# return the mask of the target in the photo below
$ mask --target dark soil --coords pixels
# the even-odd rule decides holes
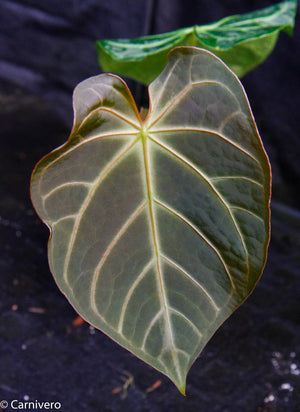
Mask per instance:
[[[77,315],[55,284],[47,263],[47,249],[48,230],[37,217],[30,202],[29,187],[30,176],[36,162],[44,155],[64,142],[69,134],[71,98],[71,90],[79,80],[97,73],[93,42],[96,38],[116,36],[128,37],[142,34],[141,6],[134,6],[129,24],[120,11],[113,15],[114,2],[87,0],[75,1],[0,0],[0,263],[0,400],[39,401],[60,402],[62,412],[174,412],[300,412],[300,235],[300,204],[299,189],[300,167],[299,118],[300,97],[299,76],[300,51],[298,22],[294,37],[281,36],[277,47],[266,63],[247,76],[244,82],[273,170],[272,236],[266,268],[252,295],[218,330],[189,372],[187,384],[187,396],[183,397],[167,378],[130,354],[102,333],[91,328],[86,323],[76,326]],[[196,3],[195,15],[181,10],[193,9],[193,0],[173,0],[160,12],[149,30],[165,31],[193,24],[216,20],[230,13],[243,12],[270,5],[269,1],[211,0],[212,6],[202,13],[205,2]],[[93,17],[103,6],[112,17],[98,26]],[[120,30],[113,30],[113,20],[116,24],[122,19]],[[77,5],[76,12],[70,13],[70,4]]]

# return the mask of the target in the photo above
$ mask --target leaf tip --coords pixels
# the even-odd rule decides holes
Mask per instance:
[[[185,397],[186,397],[186,393],[185,389],[181,390],[180,389],[181,394]]]
[[[180,385],[176,385],[181,394],[186,397],[186,381]]]

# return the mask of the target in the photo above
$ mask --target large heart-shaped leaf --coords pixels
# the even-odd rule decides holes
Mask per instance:
[[[77,86],[74,93],[74,125],[68,142],[41,160],[32,176],[32,197],[34,205],[40,216],[50,228],[49,259],[51,270],[60,288],[82,317],[138,356],[168,376],[184,393],[187,371],[217,328],[251,292],[261,273],[266,257],[269,233],[270,168],[245,93],[238,79],[223,62],[209,52],[195,48],[178,48],[171,52],[167,67],[150,86],[150,109],[146,120],[141,119],[129,90],[121,78],[106,74],[90,78]]]
[[[104,71],[111,72],[130,77],[143,83],[148,84],[155,79],[165,66],[168,52],[173,48],[181,45],[202,47],[216,54],[240,77],[256,67],[264,61],[272,51],[276,43],[280,31],[284,31],[292,35],[297,7],[297,0],[285,0],[285,1],[263,9],[242,15],[229,16],[217,22],[201,26],[196,26],[180,29],[172,32],[155,35],[145,36],[134,39],[100,40],[96,43],[99,62]]]

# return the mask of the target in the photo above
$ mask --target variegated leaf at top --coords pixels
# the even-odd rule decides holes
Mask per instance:
[[[139,357],[169,377],[184,394],[188,370],[216,329],[249,295],[260,276],[265,262],[269,235],[270,168],[244,91],[237,77],[214,54],[197,48],[183,47],[172,50],[166,68],[150,86],[150,109],[145,122],[141,119],[129,90],[120,78],[106,74],[90,78],[78,85],[74,93],[74,125],[68,142],[42,159],[35,169],[32,179],[32,200],[39,215],[50,228],[49,259],[51,270],[60,288],[81,316]]]
[[[100,40],[96,42],[99,62],[104,71],[111,72],[130,77],[147,85],[156,78],[165,66],[167,55],[175,46],[195,46],[204,48],[214,53],[219,57],[240,77],[252,70],[264,61],[270,54],[274,48],[280,32],[283,31],[291,35],[294,27],[297,8],[297,0],[285,0],[265,8],[245,14],[229,16],[219,21],[205,25],[183,28],[167,33],[156,34],[132,39],[122,39]]]

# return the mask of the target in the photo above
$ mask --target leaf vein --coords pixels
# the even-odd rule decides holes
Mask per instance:
[[[101,269],[109,255],[112,250],[129,227],[135,220],[139,215],[142,210],[145,206],[147,202],[144,202],[134,211],[126,221],[118,232],[111,241],[105,251],[103,255],[95,269],[91,286],[91,305],[94,311],[98,312],[97,310],[95,298],[96,290],[96,286],[99,276]]]
[[[47,170],[64,157],[85,144],[98,139],[101,138],[110,137],[123,136],[135,136],[136,132],[123,133],[119,132],[120,133],[109,133],[101,135],[98,135],[91,138],[82,140],[78,143],[67,150],[61,154],[56,158],[43,167],[39,181],[39,193],[41,193],[41,184],[44,176]],[[52,152],[54,153],[71,142],[70,138],[67,143],[54,151]]]
[[[235,227],[239,237],[245,253],[246,258],[248,258],[248,252],[242,235],[239,227],[234,217],[230,208],[230,206],[222,196],[221,194],[206,175],[198,168],[193,164],[176,152],[169,147],[151,137],[151,140],[166,150],[175,157],[179,159],[185,164],[193,170],[202,178],[206,181],[224,205],[226,207]],[[248,265],[248,259],[246,259],[247,267]]]
[[[64,220],[69,219],[76,219],[77,215],[75,214],[70,214],[72,215],[67,215],[60,218],[55,221],[51,222],[51,226],[54,226]]]
[[[129,302],[134,291],[140,282],[148,272],[155,261],[151,260],[143,269],[139,275],[138,275],[128,291],[123,303],[122,308],[120,314],[121,314],[118,326],[118,329],[117,329],[120,334],[122,334],[123,325],[124,321],[125,313]]]
[[[68,278],[67,273],[70,260],[74,245],[76,237],[79,227],[81,220],[91,200],[100,184],[103,180],[118,162],[122,157],[130,151],[138,141],[138,137],[136,140],[126,147],[126,149],[122,151],[114,158],[106,169],[102,172],[100,174],[97,179],[93,183],[92,189],[90,189],[89,193],[82,205],[78,213],[72,233],[70,240],[68,249],[66,255],[64,269],[64,278],[67,283]]]
[[[231,209],[235,210],[239,210],[245,212],[249,214],[255,218],[263,223],[265,223],[263,219],[255,213],[249,210],[242,207],[235,206],[231,206]]]
[[[229,179],[229,180],[234,179],[239,179],[248,181],[262,188],[264,187],[263,184],[260,183],[250,178],[243,176],[216,176],[214,177],[210,177],[210,181],[217,181]]]
[[[230,282],[232,289],[236,290],[235,289],[235,285],[232,278],[230,271],[224,259],[221,254],[218,250],[216,246],[200,231],[196,226],[185,217],[181,214],[168,206],[164,203],[155,199],[155,202],[179,218],[183,221],[197,233],[211,248],[216,254],[221,262],[225,270],[227,276]]]
[[[155,223],[155,219],[153,207],[152,193],[151,184],[150,169],[147,146],[147,142],[146,138],[143,138],[143,148],[145,169],[146,181],[148,196],[150,222],[152,230],[153,246],[154,246],[157,268],[161,305],[164,309],[165,315],[165,331],[166,337],[170,346],[176,370],[179,378],[181,377],[180,371],[179,362],[175,348],[173,333],[170,319],[170,315],[168,309],[168,304],[167,299],[164,288],[165,290],[163,275],[161,270],[159,250],[158,240],[156,228]]]
[[[176,262],[166,256],[162,254],[160,255],[172,266],[182,273],[197,286],[210,302],[216,312],[220,312],[220,307],[218,307],[211,295],[208,292],[197,280]]]
[[[91,185],[91,183],[83,181],[81,182],[74,181],[72,182],[67,182],[57,186],[45,194],[40,196],[43,200],[43,203],[53,194],[57,191],[66,187],[71,186],[83,186],[90,187]]]
[[[80,130],[84,124],[85,123],[94,115],[99,112],[102,111],[110,113],[125,122],[129,124],[138,130],[140,129],[140,125],[135,124],[135,123],[128,119],[120,113],[114,110],[104,107],[98,107],[90,112],[82,121],[78,128],[78,131],[81,131]]]
[[[152,328],[157,321],[161,316],[163,312],[162,308],[152,319],[147,328],[145,332],[145,333],[142,344],[141,349],[141,350],[145,350],[145,347],[147,340]]]
[[[186,128],[173,128],[157,130],[151,130],[150,134],[157,133],[167,133],[177,131],[190,132],[195,132],[206,133],[211,134],[220,138],[230,144],[234,147],[242,152],[253,160],[260,166],[260,164],[258,160],[249,152],[241,146],[231,140],[224,135],[217,131],[209,130],[211,129],[205,129],[188,127]],[[154,142],[159,142],[159,141],[150,136],[151,140],[156,141]]]
[[[226,89],[229,94],[231,94],[234,99],[237,103],[239,107],[240,107],[239,103],[236,97],[228,87],[224,84],[218,81],[214,80],[204,80],[202,81],[194,82],[187,85],[179,94],[175,96],[168,106],[159,114],[159,116],[148,125],[147,126],[149,129],[155,125],[172,107],[182,99],[185,94],[187,94],[190,89],[194,86],[202,85],[205,84],[205,85],[212,84],[220,86],[225,89]]]
[[[189,324],[199,337],[201,341],[201,339],[203,335],[195,324],[185,315],[183,313],[172,307],[170,308],[171,312],[172,312],[181,317]]]

